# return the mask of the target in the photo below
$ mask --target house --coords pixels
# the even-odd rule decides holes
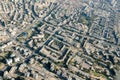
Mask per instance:
[[[55,70],[55,66],[52,62],[51,65],[50,70],[53,71]]]
[[[21,72],[23,71],[26,66],[26,64],[24,63],[20,65],[18,70]]]
[[[11,59],[6,59],[7,64],[9,65],[13,63],[13,60]]]
[[[17,68],[16,66],[15,66],[11,68],[9,72],[10,73],[14,73]]]
[[[15,54],[11,54],[10,56],[11,58],[15,57]]]
[[[0,76],[0,80],[3,80],[3,78],[4,77]]]
[[[29,61],[30,64],[33,64],[34,62],[34,58],[31,58]]]
[[[20,60],[20,58],[19,57],[15,57],[14,60],[15,62],[19,62]]]
[[[61,75],[62,71],[60,69],[57,71],[57,75]]]
[[[34,73],[33,76],[34,79],[37,80],[38,80],[38,74],[36,73]]]
[[[34,36],[33,35],[33,39],[40,39],[44,38],[44,34],[42,33],[38,34],[40,35]]]
[[[33,40],[30,40],[29,43],[28,43],[30,47],[33,47]]]
[[[87,61],[85,62],[91,66],[94,64],[90,61]]]
[[[15,80],[15,78],[11,78],[11,80]]]
[[[82,69],[85,68],[86,69],[90,69],[92,67],[90,65],[84,62],[82,64]]]
[[[8,73],[8,71],[4,71],[4,72],[3,76],[6,77],[7,77]]]
[[[2,50],[8,46],[5,44],[2,46],[1,47]]]
[[[26,72],[24,75],[27,77],[30,77],[30,72]]]
[[[0,36],[4,36],[8,34],[4,31],[0,31]]]

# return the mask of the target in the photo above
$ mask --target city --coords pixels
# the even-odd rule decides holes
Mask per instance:
[[[1,0],[0,3],[0,80],[120,80],[120,22],[120,0]]]

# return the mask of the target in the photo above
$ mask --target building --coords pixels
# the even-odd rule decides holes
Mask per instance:
[[[9,65],[11,65],[13,62],[13,60],[11,59],[6,59],[6,63]]]

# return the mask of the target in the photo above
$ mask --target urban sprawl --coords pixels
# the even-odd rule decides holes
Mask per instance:
[[[120,22],[120,0],[0,0],[0,80],[120,80]]]

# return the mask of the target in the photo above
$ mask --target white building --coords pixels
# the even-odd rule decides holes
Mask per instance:
[[[11,59],[6,59],[7,64],[9,65],[13,63],[13,60]]]
[[[21,60],[19,59],[21,58],[18,57],[14,58],[15,63],[16,62],[19,62]]]

